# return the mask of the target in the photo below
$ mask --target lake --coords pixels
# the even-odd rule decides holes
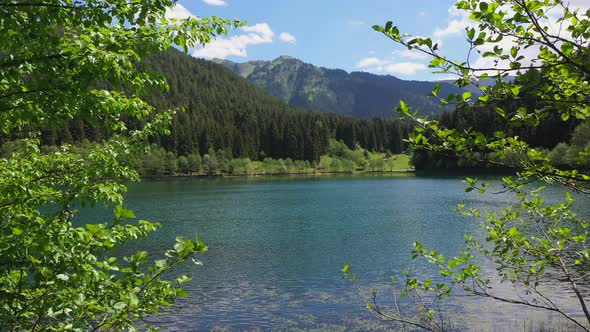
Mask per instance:
[[[149,321],[170,331],[203,330],[318,330],[375,331],[396,330],[394,325],[378,322],[370,317],[350,281],[344,279],[340,269],[348,262],[358,275],[363,287],[379,289],[379,298],[386,304],[391,304],[390,275],[400,275],[401,269],[412,268],[423,274],[431,273],[430,266],[419,260],[411,260],[412,242],[418,241],[447,255],[454,255],[463,247],[465,233],[479,233],[478,227],[453,211],[458,203],[497,210],[511,201],[510,194],[482,195],[464,192],[465,184],[460,177],[417,177],[410,175],[397,176],[293,177],[214,179],[175,179],[152,181],[129,185],[126,203],[140,218],[162,222],[162,228],[153,233],[149,241],[140,242],[137,247],[155,253],[162,252],[173,244],[176,236],[192,237],[197,233],[210,249],[197,257],[204,265],[186,264],[175,271],[194,278],[185,287],[191,297],[180,299],[174,307]],[[459,298],[449,301],[446,306],[461,315],[454,321],[461,329],[494,330],[539,328],[546,321],[563,325],[559,318],[527,311],[519,307],[498,305],[480,300]],[[549,188],[547,193],[557,197],[561,191]],[[568,294],[562,294],[563,302],[573,302]],[[407,305],[407,300],[401,299],[400,305]]]

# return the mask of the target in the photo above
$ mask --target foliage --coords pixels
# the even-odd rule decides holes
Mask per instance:
[[[392,22],[373,28],[399,44],[432,57],[430,66],[441,72],[457,74],[459,86],[473,85],[481,91],[481,97],[467,93],[440,98],[441,104],[454,104],[459,112],[478,114],[481,109],[493,109],[507,126],[492,133],[469,128],[460,130],[445,127],[439,120],[422,119],[406,102],[400,102],[399,112],[415,121],[417,128],[409,139],[415,149],[466,160],[479,167],[494,165],[513,168],[517,176],[503,178],[504,192],[514,194],[515,201],[500,212],[489,211],[485,213],[459,204],[458,211],[472,217],[482,228],[484,236],[466,235],[466,247],[458,256],[449,259],[416,243],[413,257],[421,257],[432,263],[449,282],[435,284],[432,279],[420,280],[409,276],[404,286],[405,294],[419,295],[430,294],[432,301],[417,307],[418,315],[409,318],[382,310],[371,298],[366,298],[369,310],[377,317],[432,330],[442,330],[450,328],[440,323],[436,302],[456,293],[479,296],[503,302],[556,313],[583,330],[590,330],[590,314],[587,307],[586,276],[590,268],[588,245],[588,222],[574,213],[573,200],[568,192],[564,203],[546,204],[533,181],[539,180],[582,193],[589,193],[590,177],[579,162],[565,167],[562,161],[551,160],[546,152],[532,146],[514,133],[514,128],[538,128],[548,121],[559,119],[564,122],[575,118],[578,123],[586,121],[590,115],[589,61],[590,13],[571,8],[565,0],[461,0],[456,3],[456,7],[467,12],[475,23],[465,30],[470,44],[469,54],[479,54],[493,64],[488,67],[474,67],[469,56],[466,62],[452,61],[443,56],[433,39],[403,35]],[[546,284],[555,285],[570,292],[578,310],[574,313],[546,289]],[[588,161],[587,138],[571,141],[580,148],[566,158]],[[466,192],[488,193],[490,185],[468,177]],[[491,261],[496,273],[488,274],[480,265],[482,259]],[[489,88],[478,83],[492,77],[496,83]],[[587,137],[584,125],[576,130],[575,137]],[[501,284],[510,284],[513,294],[500,291]],[[563,156],[563,145],[559,147],[552,156]],[[439,89],[435,88],[430,96],[438,97]],[[356,281],[348,266],[345,272]],[[509,80],[509,75],[518,77],[515,81]]]
[[[137,66],[146,55],[165,50],[174,44],[185,48],[208,42],[214,35],[225,33],[228,26],[241,24],[217,18],[192,18],[181,20],[166,18],[166,11],[175,4],[175,0],[141,1],[112,0],[66,1],[48,0],[40,2],[5,1],[0,4],[0,128],[6,140],[20,139],[6,146],[0,165],[0,330],[111,330],[134,329],[133,324],[174,301],[177,296],[186,294],[178,286],[189,279],[183,276],[170,280],[163,278],[163,273],[207,248],[200,241],[178,238],[175,246],[150,265],[147,252],[138,252],[127,257],[118,257],[116,253],[120,245],[145,237],[157,228],[159,224],[137,219],[133,212],[123,207],[124,180],[138,180],[138,174],[131,166],[136,154],[143,151],[148,138],[164,133],[171,119],[171,113],[154,114],[154,107],[140,97],[146,90],[167,88],[166,80]],[[88,123],[94,131],[109,133],[109,139],[98,144],[82,143],[82,148],[65,145],[55,148],[40,149],[40,128],[59,128],[69,123],[77,123],[67,132],[74,139],[83,139],[80,130]],[[91,224],[78,218],[76,208],[93,207],[98,205],[114,208],[114,218]],[[140,120],[145,124],[128,130],[128,119]]]
[[[512,82],[522,85],[520,99],[502,100],[495,100],[487,104],[477,104],[477,111],[466,111],[459,109],[452,112],[443,112],[435,118],[443,128],[460,131],[473,130],[492,137],[496,132],[503,131],[507,137],[517,136],[532,147],[540,149],[553,149],[560,143],[569,141],[576,127],[581,121],[571,118],[566,121],[562,120],[560,115],[554,112],[547,112],[546,117],[536,126],[512,126],[509,118],[504,117],[498,113],[496,107],[501,107],[504,112],[510,113],[522,108],[532,111],[543,102],[531,94],[537,89],[535,81],[538,77],[538,71],[533,71],[514,78]],[[438,169],[470,168],[474,170],[483,165],[470,161],[477,158],[462,158],[454,155],[420,149],[414,150],[416,162],[416,168],[429,170]],[[490,168],[487,172],[497,172],[502,165],[485,165]],[[569,164],[565,161],[562,165]]]
[[[184,176],[215,176],[220,175],[239,176],[330,173],[348,173],[368,171],[380,172],[403,171],[410,169],[408,155],[393,155],[388,149],[386,153],[370,152],[359,147],[353,150],[348,148],[342,141],[330,140],[329,152],[321,157],[319,163],[314,166],[308,161],[266,157],[261,161],[252,160],[248,158],[235,157],[226,150],[219,150],[209,149],[208,153],[202,156],[195,152],[188,155],[178,155],[154,144],[145,152],[138,153],[133,160],[129,162],[143,177]],[[93,144],[75,145],[71,148],[82,154],[87,154],[92,150]],[[50,150],[57,148],[52,146],[45,146],[43,149]],[[4,148],[10,150],[11,142]]]

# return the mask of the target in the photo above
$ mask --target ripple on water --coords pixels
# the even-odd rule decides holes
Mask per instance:
[[[205,181],[179,180],[153,181],[130,185],[126,203],[139,217],[162,222],[163,227],[150,238],[150,242],[139,244],[152,252],[160,252],[172,245],[177,234],[192,237],[196,232],[209,247],[209,251],[198,257],[205,265],[184,264],[175,272],[188,274],[194,279],[185,286],[191,297],[181,299],[161,316],[151,317],[149,321],[169,331],[248,330],[292,330],[297,328],[356,331],[387,331],[392,325],[378,323],[370,318],[350,282],[343,279],[340,267],[349,262],[365,287],[378,289],[382,301],[392,305],[389,277],[409,267],[414,268],[422,275],[431,275],[432,271],[426,263],[410,260],[411,244],[417,240],[447,255],[456,255],[462,247],[464,233],[478,233],[478,229],[452,210],[459,202],[495,211],[511,201],[509,195],[481,195],[465,193],[462,178],[422,178],[418,177],[354,178],[338,178],[252,181],[224,180]],[[557,317],[471,298],[459,298],[445,304],[452,312],[459,313],[457,323],[466,323],[465,328],[480,331],[492,331],[505,328],[521,330],[527,324],[535,330],[545,321],[567,328]],[[561,302],[571,302],[570,295],[558,289],[553,289]],[[582,210],[590,205],[587,198],[578,197]],[[549,193],[556,199],[561,197],[561,192],[551,189]]]

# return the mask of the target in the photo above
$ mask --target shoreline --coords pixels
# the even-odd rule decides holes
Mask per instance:
[[[365,171],[343,172],[311,172],[307,173],[259,174],[241,174],[237,175],[219,174],[179,174],[169,175],[147,176],[141,176],[141,180],[155,180],[178,179],[240,179],[273,178],[302,177],[314,178],[334,176],[374,176],[403,175],[444,177],[445,176],[510,176],[515,174],[509,170],[504,169],[493,171],[489,169],[484,170],[478,169],[450,170],[419,170],[408,168],[410,169],[399,169],[388,171]]]
[[[237,175],[215,174],[179,174],[169,175],[147,176],[141,176],[142,180],[178,179],[209,179],[232,178],[259,178],[282,177],[298,176],[313,177],[332,176],[339,175],[344,176],[351,175],[349,176],[369,174],[371,175],[392,174],[417,174],[418,172],[414,169],[399,169],[401,170],[381,171],[366,171],[344,172],[317,172],[303,173],[263,174],[241,174]]]

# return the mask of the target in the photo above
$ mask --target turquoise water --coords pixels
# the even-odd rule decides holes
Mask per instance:
[[[422,273],[429,273],[427,265],[410,259],[413,242],[417,240],[448,255],[456,254],[463,246],[463,233],[478,233],[477,227],[453,211],[458,202],[495,210],[512,200],[508,194],[482,196],[474,193],[465,193],[462,178],[454,177],[371,176],[365,177],[272,178],[260,179],[187,179],[152,181],[130,185],[126,203],[141,218],[161,222],[163,226],[147,241],[137,245],[153,253],[161,252],[172,245],[177,235],[192,237],[197,232],[210,251],[198,257],[204,265],[186,264],[175,272],[190,275],[194,279],[185,287],[192,296],[182,299],[162,316],[149,319],[166,330],[290,330],[299,329],[350,330],[386,330],[395,326],[379,323],[369,317],[352,284],[343,278],[340,270],[345,263],[351,264],[364,286],[380,289],[380,297],[385,304],[391,304],[390,275],[398,275],[404,268],[413,268]],[[519,327],[524,316],[510,307],[495,308],[490,305],[486,319],[478,317],[478,328],[484,331],[500,314],[508,325]],[[470,303],[457,301],[448,303],[448,307],[461,311]]]

